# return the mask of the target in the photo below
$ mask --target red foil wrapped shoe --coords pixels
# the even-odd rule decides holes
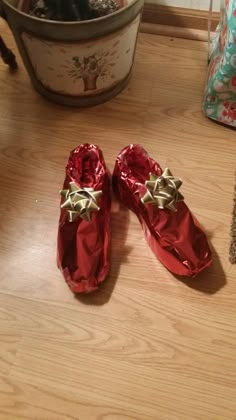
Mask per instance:
[[[183,195],[179,192],[182,182],[180,179],[173,176],[168,168],[163,172],[159,164],[149,157],[145,150],[140,145],[130,145],[121,151],[117,158],[113,175],[113,187],[121,202],[134,212],[137,216],[143,228],[146,239],[154,253],[165,267],[172,272],[178,275],[189,276],[195,276],[210,265],[212,261],[212,257],[207,238],[205,234],[201,229],[198,223],[184,202]]]
[[[62,198],[58,234],[58,265],[62,272],[66,281],[71,289],[74,293],[88,293],[97,289],[100,283],[104,281],[109,271],[110,218],[111,196],[111,189],[110,176],[106,168],[102,152],[97,146],[89,144],[81,145],[71,152],[66,168],[66,175],[63,188],[61,192]]]

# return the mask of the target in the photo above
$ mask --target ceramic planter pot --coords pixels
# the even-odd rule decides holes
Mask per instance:
[[[26,68],[36,90],[48,99],[64,105],[77,106],[92,106],[103,102],[111,98],[120,92],[128,82],[133,63],[138,32],[144,0],[128,0],[126,5],[113,14],[100,18],[88,21],[74,22],[60,22],[43,20],[31,16],[16,9],[17,0],[1,0],[4,10]]]

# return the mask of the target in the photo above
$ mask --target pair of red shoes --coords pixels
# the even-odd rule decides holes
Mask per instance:
[[[117,158],[112,178],[113,188],[122,203],[136,214],[143,228],[147,242],[157,257],[166,268],[175,274],[186,276],[195,276],[211,264],[212,259],[211,252],[206,236],[184,202],[184,198],[179,191],[182,182],[179,178],[175,178],[167,168],[163,172],[158,163],[151,159],[142,147],[138,145],[130,145],[121,151]],[[104,281],[109,271],[110,218],[111,198],[111,177],[106,167],[102,152],[96,145],[86,144],[78,147],[70,155],[66,170],[66,176],[63,189],[61,192],[62,198],[58,235],[58,264],[69,286],[74,293],[92,292]]]

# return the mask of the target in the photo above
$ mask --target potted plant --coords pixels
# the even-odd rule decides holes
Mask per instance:
[[[36,90],[49,99],[62,104],[77,106],[89,106],[101,103],[111,98],[122,90],[129,80],[133,63],[138,32],[143,4],[143,0],[0,0],[28,73]]]

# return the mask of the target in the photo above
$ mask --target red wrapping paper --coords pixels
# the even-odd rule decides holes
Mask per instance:
[[[157,205],[149,204],[145,205],[141,202],[141,198],[145,195],[146,191],[145,183],[149,178],[150,173],[162,176],[162,170],[158,163],[151,159],[143,148],[138,145],[130,145],[121,151],[117,158],[113,175],[113,187],[121,202],[134,212],[137,216],[143,228],[146,239],[149,245],[157,257],[166,268],[175,274],[194,277],[211,264],[212,260],[211,252],[206,235],[202,230],[197,221],[188,208],[184,201],[177,202],[177,211],[174,212],[168,209],[159,209]]]
[[[97,146],[89,144],[81,145],[71,152],[66,168],[66,174],[63,189],[68,189],[70,182],[74,182],[82,188],[92,188],[96,191],[102,190],[102,194],[98,203],[100,210],[91,212],[91,220],[87,221],[78,216],[74,222],[69,222],[67,210],[61,209],[58,232],[58,265],[61,270],[68,285],[74,293],[88,293],[97,289],[100,283],[104,281],[109,271],[110,218],[111,194],[110,176],[106,168],[102,153]]]

